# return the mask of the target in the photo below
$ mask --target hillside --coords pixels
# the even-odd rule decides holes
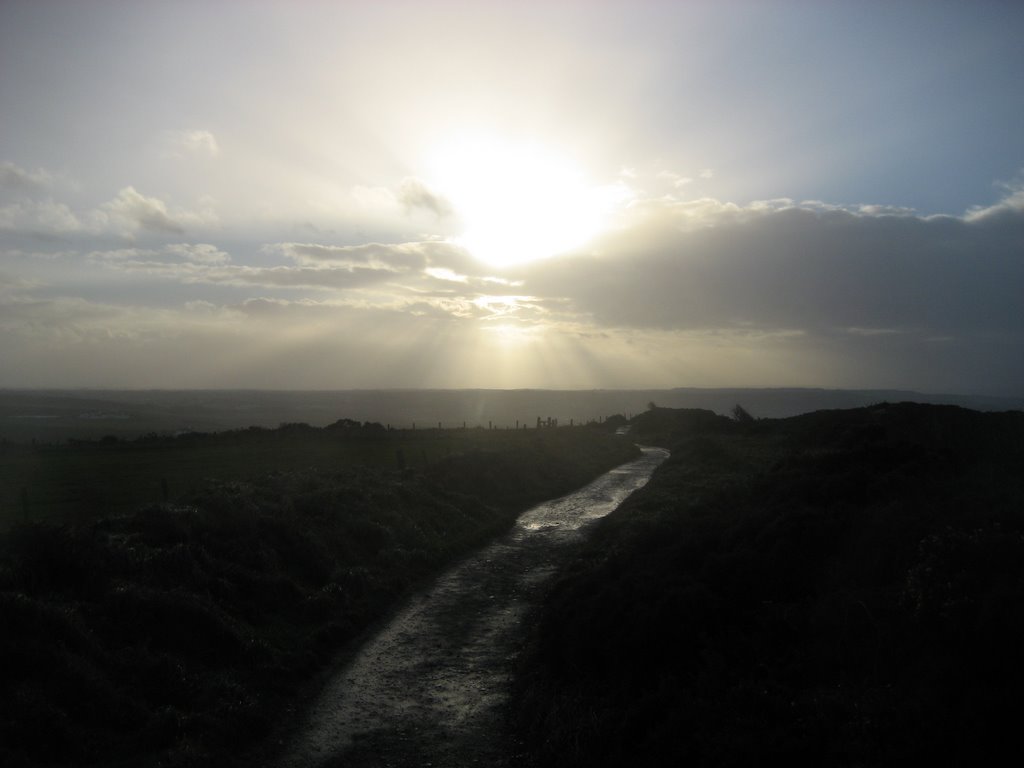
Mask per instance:
[[[247,765],[259,761],[243,747],[256,750],[330,664],[412,589],[447,564],[501,532],[531,503],[567,492],[639,453],[630,442],[593,428],[530,430],[434,435],[431,443],[370,428],[378,437],[362,450],[386,456],[390,467],[350,462],[367,427],[341,421],[332,428],[287,427],[282,430],[66,446],[65,455],[43,457],[55,471],[72,466],[81,474],[135,460],[141,465],[130,477],[176,476],[179,462],[202,463],[209,479],[180,494],[125,514],[105,515],[92,504],[63,523],[18,524],[0,538],[0,764],[7,766],[119,766]],[[430,464],[395,468],[395,456],[418,447],[409,464],[435,451]],[[278,469],[267,468],[272,454],[278,456]],[[248,456],[251,471],[240,474]]]
[[[846,390],[807,388],[687,389],[650,390],[424,389],[311,391],[229,390],[32,390],[0,389],[0,446],[5,442],[52,444],[74,439],[98,439],[109,435],[123,440],[147,433],[218,432],[253,427],[274,428],[284,423],[307,423],[316,427],[328,426],[340,413],[360,422],[377,422],[397,428],[428,427],[513,427],[516,423],[534,425],[537,417],[557,419],[560,424],[581,424],[616,413],[630,415],[643,412],[649,402],[676,409],[708,409],[724,415],[739,401],[757,416],[780,418],[824,409],[853,408],[886,400],[958,405],[988,412],[1024,408],[1024,397],[993,397],[884,390]]]
[[[706,412],[655,409],[634,420],[634,433],[671,445],[673,454],[648,485],[599,525],[583,556],[563,573],[536,623],[517,683],[518,723],[544,766],[661,766],[965,764],[992,762],[1001,748],[1022,754],[1017,735],[1024,668],[1024,413],[976,413],[955,407],[898,404],[738,424]]]

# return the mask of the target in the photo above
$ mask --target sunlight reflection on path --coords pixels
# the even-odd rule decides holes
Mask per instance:
[[[608,472],[583,489],[535,507],[522,514],[512,532],[458,564],[417,597],[359,651],[352,663],[327,685],[307,715],[307,719],[281,765],[287,767],[336,765],[436,765],[507,764],[515,749],[504,740],[502,714],[525,614],[543,595],[542,586],[569,554],[569,547],[583,540],[583,526],[613,511],[631,493],[644,485],[668,452],[646,447],[641,458]]]

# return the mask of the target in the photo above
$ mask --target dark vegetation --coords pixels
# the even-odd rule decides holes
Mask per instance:
[[[1018,763],[1024,751],[1019,739],[1024,683],[1024,412],[979,413],[954,407],[903,404],[759,421],[743,411],[732,420],[706,412],[654,408],[634,420],[633,434],[671,446],[673,454],[647,485],[598,526],[583,555],[562,574],[536,622],[516,686],[517,721],[543,766],[953,765]]]
[[[20,522],[0,537],[0,764],[69,766],[244,765],[258,759],[241,748],[267,735],[298,695],[371,625],[428,575],[502,530],[530,503],[564,493],[637,454],[634,445],[597,428],[530,430],[424,430],[414,435],[344,420],[321,430],[302,425],[175,438],[114,439],[46,448],[30,456],[38,472],[30,494],[39,497],[57,483],[66,503],[50,511],[64,522]],[[138,497],[117,488],[122,484],[158,500],[122,514],[105,514]],[[7,454],[8,469],[24,458]]]
[[[185,433],[175,436],[148,433],[128,439],[108,434],[91,440],[69,439],[52,444],[0,443],[0,531],[15,523],[44,521],[82,523],[99,517],[130,513],[144,504],[179,497],[213,477],[219,480],[245,480],[259,474],[307,469],[361,466],[389,469],[435,470],[440,461],[455,456],[523,452],[535,437],[535,431],[496,429],[388,429],[380,424],[341,419],[319,429],[304,423],[286,423],[274,429],[255,427],[212,433]],[[611,430],[609,425],[593,424],[588,429]]]

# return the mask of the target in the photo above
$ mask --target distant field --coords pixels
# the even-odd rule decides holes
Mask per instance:
[[[998,410],[1022,407],[1024,401],[990,398],[966,398],[880,390],[756,389],[678,389],[670,390],[406,390],[303,392],[216,390],[176,391],[0,390],[0,529],[20,520],[87,520],[101,514],[122,514],[148,502],[179,498],[209,478],[245,478],[270,471],[309,467],[328,468],[356,465],[398,467],[400,450],[406,467],[422,466],[450,454],[502,445],[501,441],[523,439],[516,430],[535,433],[538,421],[578,426],[619,414],[628,417],[645,412],[651,402],[663,407],[701,407],[726,415],[739,402],[757,418],[896,400],[973,403],[976,408]],[[341,419],[381,424],[384,435],[362,436],[335,431],[324,434],[297,426],[279,431],[280,424],[326,426]]]
[[[555,420],[561,425],[586,423],[618,412],[627,415],[643,410],[651,399],[646,392],[499,390],[414,390],[297,392],[219,390],[175,391],[8,391],[0,391],[0,441],[23,443],[58,443],[73,439],[98,439],[108,435],[132,439],[150,433],[169,435],[192,431],[209,432],[243,429],[252,426],[274,428],[286,423],[304,423],[321,428],[343,418],[363,422],[374,422],[397,429],[514,428]]]
[[[268,473],[313,468],[326,471],[354,466],[369,466],[388,469],[423,467],[446,457],[474,451],[492,451],[529,446],[539,430],[436,429],[399,430],[373,429],[319,429],[301,425],[270,430],[254,428],[207,435],[201,434],[122,440],[110,437],[94,441],[80,441],[59,445],[0,444],[0,530],[22,520],[83,522],[97,517],[127,513],[146,503],[176,499],[197,489],[208,479],[243,480]],[[564,429],[541,430],[553,438]]]

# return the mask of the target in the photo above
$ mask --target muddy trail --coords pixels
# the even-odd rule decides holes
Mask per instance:
[[[399,611],[323,689],[305,714],[278,764],[281,768],[388,766],[487,766],[522,765],[525,757],[506,731],[505,713],[512,670],[523,633],[522,620],[543,596],[545,584],[584,536],[587,524],[610,513],[633,491],[644,485],[668,452],[645,447],[642,457],[607,473],[575,493],[538,505],[521,515],[511,532],[453,567]]]

